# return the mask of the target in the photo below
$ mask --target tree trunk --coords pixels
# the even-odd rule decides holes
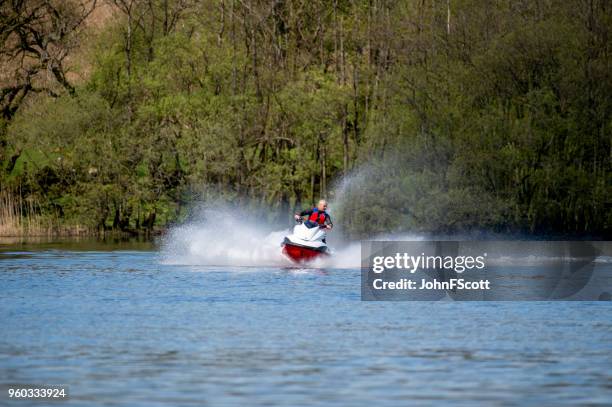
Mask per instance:
[[[320,134],[321,143],[320,144],[321,153],[320,155],[321,157],[320,161],[321,165],[321,170],[320,191],[320,198],[325,197],[326,193],[326,151],[325,136],[322,134]]]
[[[345,105],[344,107],[342,124],[343,146],[343,173],[346,175],[349,169],[349,139],[348,120],[347,116],[348,116],[347,106]]]

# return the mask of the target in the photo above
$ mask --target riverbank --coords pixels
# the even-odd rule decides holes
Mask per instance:
[[[15,251],[26,252],[36,252],[52,250],[68,250],[76,252],[89,251],[98,251],[102,252],[118,250],[129,250],[148,251],[155,250],[158,246],[157,239],[153,238],[137,237],[121,237],[113,236],[93,237],[89,236],[67,237],[48,237],[44,236],[30,237],[0,237],[0,255]]]
[[[283,214],[326,197],[347,234],[358,237],[400,230],[458,233],[475,229],[548,235],[610,235],[612,231],[611,89],[610,8],[574,1],[516,7],[515,2],[503,2],[489,9],[476,2],[405,3],[336,7],[335,2],[280,3],[276,5],[232,3],[231,10],[198,2],[178,2],[174,14],[156,2],[140,2],[128,10],[111,6],[95,35],[73,24],[84,11],[81,7],[62,6],[63,14],[51,11],[51,2],[44,2],[33,26],[28,2],[6,3],[10,21],[3,46],[16,52],[6,56],[6,80],[0,89],[6,95],[0,127],[0,189],[12,188],[33,206],[31,213],[50,217],[31,220],[25,228],[8,223],[9,234],[77,233],[80,226],[127,231],[164,227],[182,218],[191,202],[258,202],[270,213]],[[38,41],[52,48],[32,57],[27,50],[39,47]],[[75,78],[77,54],[88,68]],[[175,14],[174,24],[163,25],[158,18]],[[64,226],[70,229],[56,233],[56,216]],[[56,33],[57,27],[72,27],[71,33]],[[62,54],[62,62],[47,59]]]
[[[54,238],[103,238],[107,237],[124,238],[141,236],[147,238],[163,234],[167,228],[143,228],[139,229],[129,228],[120,228],[112,226],[96,227],[79,223],[62,218],[56,214],[55,216],[46,213],[39,203],[31,198],[24,199],[21,194],[17,194],[7,190],[0,190],[0,238],[26,238],[30,239],[35,238],[47,239]]]

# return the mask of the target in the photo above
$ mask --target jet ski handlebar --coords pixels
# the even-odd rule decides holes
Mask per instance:
[[[296,223],[301,224],[303,224],[304,223],[304,219],[300,216],[299,215],[295,215],[294,220],[295,218]],[[329,225],[319,225],[319,228],[326,229],[330,229],[332,228],[327,226]]]

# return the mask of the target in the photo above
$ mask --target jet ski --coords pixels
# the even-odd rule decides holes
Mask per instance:
[[[285,237],[281,245],[283,253],[294,262],[300,263],[307,262],[319,257],[324,257],[329,255],[330,251],[324,240],[326,236],[325,228],[317,226],[310,228],[305,225],[300,218],[299,222],[293,229],[293,233]]]

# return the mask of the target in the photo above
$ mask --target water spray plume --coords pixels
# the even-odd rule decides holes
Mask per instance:
[[[297,266],[282,254],[280,245],[284,237],[290,230],[289,224],[285,229],[275,229],[245,209],[238,209],[220,205],[213,208],[207,208],[198,212],[193,221],[188,222],[171,230],[164,240],[162,246],[162,256],[164,263],[169,264],[208,266],[263,267],[293,267]],[[332,256],[316,260],[304,266],[316,268],[360,268],[360,243],[356,241],[347,241],[340,243],[341,238],[335,230],[329,236],[334,251]],[[387,240],[418,240],[422,238],[414,235],[387,235],[376,238]]]

